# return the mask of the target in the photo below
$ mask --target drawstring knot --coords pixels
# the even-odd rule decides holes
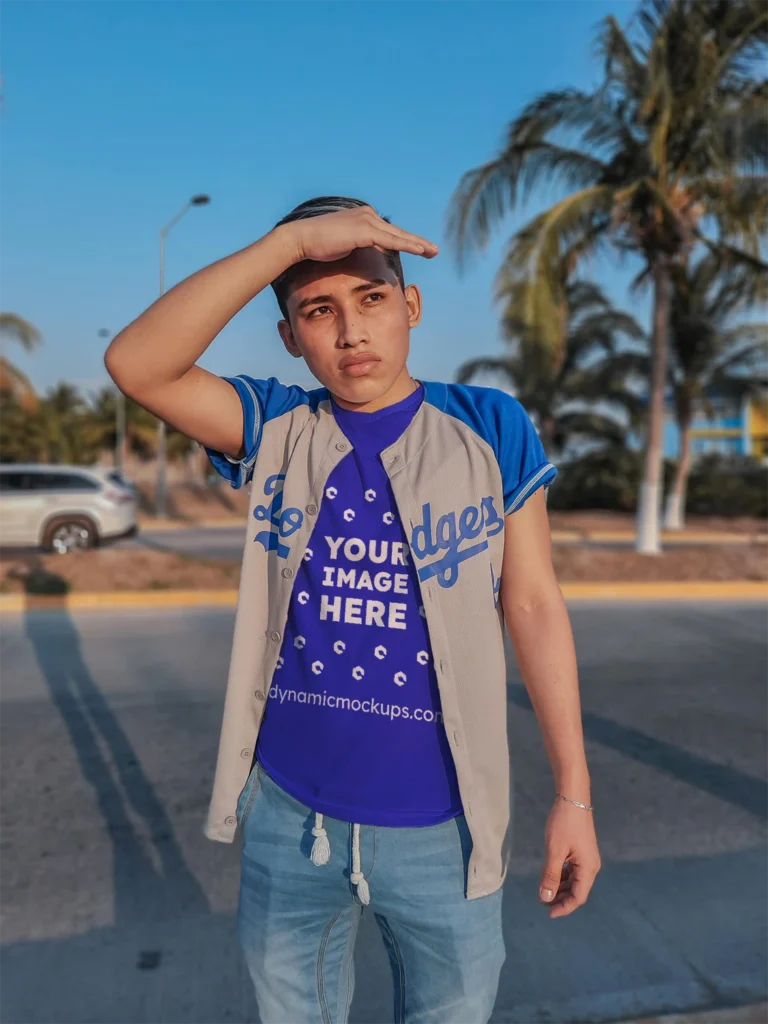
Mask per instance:
[[[315,838],[311,853],[311,861],[316,866],[322,866],[327,864],[330,859],[330,843],[327,834],[327,832],[323,826],[323,815],[316,812],[315,821],[315,826],[312,830],[312,834]]]
[[[368,905],[370,901],[370,887],[361,869],[360,838],[360,824],[353,824],[352,859],[352,870],[350,877],[351,884],[356,887],[358,897],[363,905]],[[329,862],[331,850],[327,832],[323,825],[323,815],[316,811],[315,818],[315,824],[311,831],[314,838],[310,859],[315,866],[324,866]]]
[[[350,876],[350,880],[357,888],[358,897],[363,905],[368,905],[370,902],[370,892],[369,885],[361,869],[360,840],[360,824],[353,824],[353,831],[352,858],[352,871]]]

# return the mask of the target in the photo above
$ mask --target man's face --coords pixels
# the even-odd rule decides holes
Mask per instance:
[[[289,320],[280,320],[278,328],[286,348],[292,355],[303,357],[315,377],[337,397],[353,405],[376,403],[407,371],[405,366],[409,348],[409,330],[418,324],[421,316],[421,298],[417,286],[410,285],[403,291],[395,274],[380,251],[371,248],[355,250],[344,259],[330,263],[308,261],[294,281],[287,299]]]

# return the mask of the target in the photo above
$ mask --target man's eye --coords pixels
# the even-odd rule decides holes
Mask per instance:
[[[368,293],[370,294],[366,297],[369,299],[383,299],[385,294],[381,293]]]
[[[316,313],[330,312],[330,307],[326,306],[321,306],[314,309],[308,314],[309,318],[313,318]]]

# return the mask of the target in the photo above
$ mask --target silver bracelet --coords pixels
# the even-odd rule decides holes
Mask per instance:
[[[556,797],[560,797],[562,799],[586,810],[590,811],[594,810],[593,805],[587,805],[585,804],[567,797],[559,793],[556,793]]]

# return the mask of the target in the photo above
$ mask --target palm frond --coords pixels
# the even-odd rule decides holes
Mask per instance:
[[[41,342],[42,338],[40,331],[30,322],[14,313],[0,313],[0,332],[20,344],[25,351],[31,351]]]
[[[514,362],[508,358],[477,357],[462,364],[457,371],[456,376],[457,382],[465,384],[481,374],[503,377],[505,383],[515,386],[517,381]]]

